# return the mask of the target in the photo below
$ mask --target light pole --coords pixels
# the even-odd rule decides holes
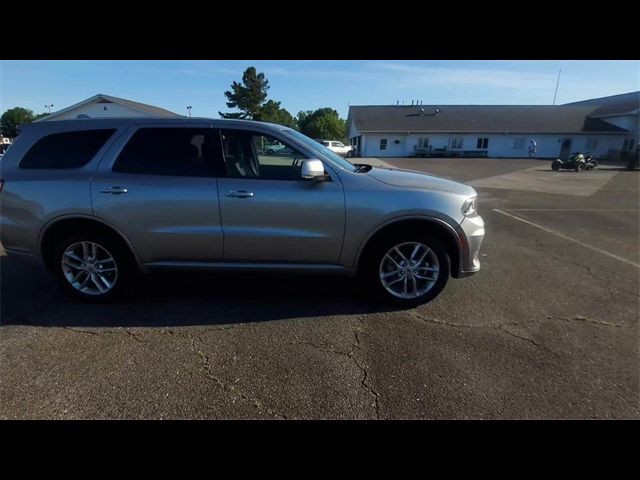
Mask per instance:
[[[189,118],[191,118],[191,112],[192,106],[187,106],[188,114]]]
[[[55,105],[51,104],[49,105],[45,105],[45,108],[49,109],[48,110],[49,115],[51,112],[51,108]]]

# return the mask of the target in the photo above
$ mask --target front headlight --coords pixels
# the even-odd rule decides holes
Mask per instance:
[[[477,214],[477,195],[469,198],[464,202],[461,210],[463,215],[469,217],[473,216]]]

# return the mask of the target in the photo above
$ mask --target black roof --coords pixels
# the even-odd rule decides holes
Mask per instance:
[[[569,106],[582,105],[588,105],[596,108],[590,114],[591,117],[611,116],[633,113],[637,113],[640,108],[640,91],[592,99],[565,104]]]
[[[625,133],[626,130],[603,121],[588,116],[594,109],[594,105],[566,105],[552,106],[530,105],[434,105],[405,106],[388,105],[384,106],[351,106],[349,110],[349,118],[360,132],[400,132],[495,133],[584,133],[588,132]]]

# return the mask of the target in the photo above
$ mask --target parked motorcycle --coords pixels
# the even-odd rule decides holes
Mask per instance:
[[[573,170],[577,172],[584,170],[591,170],[597,167],[598,165],[597,159],[589,153],[582,153],[578,152],[570,156],[567,160],[563,161],[559,158],[554,160],[551,165],[552,170],[556,171],[561,169],[568,170]]]

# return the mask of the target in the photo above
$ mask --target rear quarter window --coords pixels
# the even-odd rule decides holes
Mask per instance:
[[[20,163],[19,168],[24,169],[69,169],[83,167],[95,156],[98,151],[114,133],[116,129],[101,129],[97,130],[84,130],[52,134],[39,139],[27,152]]]

